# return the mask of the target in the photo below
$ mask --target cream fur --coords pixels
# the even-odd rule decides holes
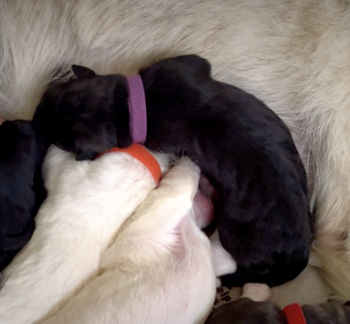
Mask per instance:
[[[185,53],[197,53],[209,59],[213,64],[214,75],[219,79],[236,85],[251,92],[263,100],[285,120],[298,142],[313,190],[311,197],[313,205],[317,210],[317,239],[314,246],[326,278],[333,288],[335,298],[349,300],[350,296],[350,202],[348,198],[350,190],[350,37],[350,0],[234,0],[167,0],[73,0],[57,1],[35,0],[0,0],[0,111],[7,118],[31,118],[40,97],[54,69],[60,66],[64,68],[73,63],[87,65],[101,73],[119,72],[126,73],[135,73],[140,66],[146,65],[155,59]]]
[[[241,297],[245,298],[249,298],[254,301],[256,302],[260,302],[267,301],[271,296],[271,292],[270,287],[265,284],[249,283],[244,285],[243,290],[242,288],[243,293]]]
[[[224,249],[220,241],[217,230],[216,230],[210,238],[210,241],[212,249],[212,260],[216,276],[217,277],[227,274],[233,273],[237,270],[237,265],[235,261],[231,255]],[[221,286],[221,281],[218,277],[216,280],[216,286],[219,287]]]
[[[85,286],[79,294],[71,299],[67,305],[51,318],[43,323],[48,324],[78,323],[91,324],[165,324],[197,324],[204,323],[212,308],[215,295],[215,276],[211,258],[211,250],[209,240],[197,226],[192,204],[193,199],[198,187],[199,173],[198,167],[184,156],[168,173],[161,182],[158,188],[153,190],[118,234],[115,241],[102,257],[100,275]]]
[[[30,241],[3,272],[3,286],[0,292],[0,324],[31,324],[53,313],[58,309],[87,282],[97,276],[101,254],[107,249],[116,233],[123,223],[156,185],[148,169],[137,160],[125,153],[109,153],[93,161],[76,162],[74,156],[52,146],[44,162],[44,174],[45,184],[48,190],[48,197],[40,209],[36,218],[36,229]],[[163,169],[167,168],[167,158],[157,155]]]

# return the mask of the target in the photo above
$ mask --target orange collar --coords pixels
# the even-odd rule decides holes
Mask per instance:
[[[126,148],[113,148],[107,152],[103,153],[98,156],[100,156],[106,153],[113,152],[122,152],[127,153],[139,161],[147,167],[156,182],[158,183],[161,177],[161,169],[158,162],[150,152],[143,146],[139,144],[135,143],[132,144],[132,145]]]
[[[295,303],[285,307],[283,310],[284,313],[288,323],[291,324],[307,324],[303,311],[299,304]]]

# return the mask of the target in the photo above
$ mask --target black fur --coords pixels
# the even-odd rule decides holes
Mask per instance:
[[[219,197],[216,207],[219,235],[224,248],[232,254],[240,267],[237,273],[224,278],[228,286],[240,286],[248,282],[264,282],[271,286],[278,285],[295,278],[305,267],[308,261],[309,249],[313,236],[313,223],[308,208],[306,174],[289,131],[279,117],[257,98],[233,86],[213,80],[210,76],[211,67],[208,61],[196,55],[187,55],[164,60],[140,71],[146,92],[148,134],[145,145],[149,148],[177,154],[186,154],[198,165],[214,186]],[[97,76],[90,70],[74,66],[78,77],[46,91],[33,119],[57,145],[77,154],[77,159],[92,159],[100,152],[115,146],[127,146],[131,143],[127,103],[128,97],[125,77],[121,75]]]
[[[18,120],[16,121],[5,121],[0,127],[0,271],[10,263],[13,258],[30,239],[35,228],[34,219],[39,207],[46,197],[46,193],[41,175],[41,168],[49,143],[33,126],[31,122]]]
[[[51,88],[44,95],[35,114],[33,121],[44,133],[48,135],[51,141],[60,147],[76,154],[78,160],[84,160],[96,158],[97,154],[116,146],[123,147],[129,146],[132,142],[129,133],[129,122],[128,107],[125,98],[127,97],[126,82],[125,78],[119,75],[88,77],[86,72],[83,79],[71,80],[66,83],[56,85]],[[75,68],[75,72],[82,70]],[[115,109],[117,105],[119,109]]]
[[[256,302],[248,298],[241,298],[235,301],[225,304],[213,311],[204,324],[288,324],[287,320],[282,310],[274,303],[270,301]],[[312,305],[306,305],[302,306],[303,313],[307,324],[346,324],[350,323],[350,307],[344,305],[333,303],[324,303],[326,304]]]

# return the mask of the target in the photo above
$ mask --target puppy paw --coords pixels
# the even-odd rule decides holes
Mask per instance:
[[[241,297],[245,297],[249,298],[254,301],[257,302],[267,301],[270,297],[271,296],[271,292],[270,288],[266,284],[252,283],[248,283],[243,286],[243,293]]]
[[[198,166],[189,158],[185,156],[184,156],[180,158],[175,165],[174,168],[176,168],[184,173],[188,173],[190,174],[197,179],[197,183],[199,182],[200,170]]]
[[[194,163],[187,157],[181,157],[170,171],[166,175],[161,182],[160,186],[171,186],[177,192],[185,196],[189,197],[192,202],[195,195],[197,191],[200,173],[199,167]]]

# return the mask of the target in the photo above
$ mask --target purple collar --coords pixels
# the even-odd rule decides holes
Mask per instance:
[[[134,143],[142,143],[142,144],[146,141],[147,131],[147,117],[145,97],[144,89],[142,80],[139,75],[126,76],[129,96],[128,104],[130,123],[130,134]]]

